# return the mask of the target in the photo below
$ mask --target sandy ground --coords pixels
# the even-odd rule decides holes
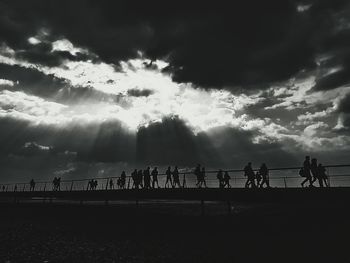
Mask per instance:
[[[0,262],[176,262],[350,262],[350,255],[348,246],[350,238],[349,204],[317,204],[313,203],[293,204],[262,204],[258,205],[244,204],[234,204],[232,214],[228,216],[226,203],[214,203],[206,204],[205,216],[201,216],[201,210],[198,203],[140,203],[137,208],[135,204],[115,204],[106,206],[102,204],[68,204],[62,203],[44,204],[40,203],[12,204],[0,204]]]

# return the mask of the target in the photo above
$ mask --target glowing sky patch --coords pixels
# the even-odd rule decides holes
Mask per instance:
[[[345,138],[329,139],[322,130],[330,130],[335,128],[328,125],[320,125],[321,121],[336,110],[337,102],[349,92],[348,88],[336,89],[324,92],[310,92],[315,85],[315,75],[299,79],[295,78],[271,87],[269,91],[277,101],[272,105],[267,106],[263,109],[277,112],[280,108],[292,111],[300,109],[310,109],[306,113],[296,116],[295,122],[285,123],[279,118],[258,118],[247,114],[246,109],[267,99],[259,92],[248,95],[242,93],[237,95],[225,90],[202,88],[189,83],[175,83],[170,74],[165,74],[161,71],[169,65],[166,61],[158,60],[154,61],[144,58],[140,51],[139,58],[120,62],[120,67],[100,61],[76,61],[64,60],[60,66],[51,67],[32,63],[15,57],[16,51],[4,44],[0,47],[0,63],[35,69],[47,75],[52,75],[67,82],[67,90],[82,89],[90,89],[100,92],[108,97],[118,96],[118,100],[111,99],[107,100],[96,97],[92,100],[88,97],[72,103],[59,102],[55,100],[65,91],[59,90],[50,98],[43,98],[28,94],[24,91],[16,91],[4,90],[0,91],[0,117],[8,117],[26,120],[35,125],[50,125],[58,127],[67,127],[77,122],[81,125],[96,124],[113,121],[121,122],[124,127],[135,132],[141,127],[156,122],[160,122],[167,117],[176,117],[182,120],[195,133],[210,130],[217,127],[231,127],[246,131],[254,131],[259,133],[252,139],[254,143],[267,142],[277,142],[282,143],[286,140],[293,140],[303,147],[322,147],[322,142],[340,144],[339,140],[344,142]],[[86,49],[75,47],[68,39],[60,39],[52,42],[52,52],[59,51],[66,51],[74,55],[81,53],[93,55]],[[325,104],[333,100],[333,105],[322,111],[310,111],[315,104]],[[29,43],[34,45],[41,41],[46,41],[47,34],[42,32],[40,36],[29,38]],[[0,84],[13,86],[14,82],[0,80]],[[294,133],[289,129],[294,124]],[[321,136],[317,139],[312,138],[316,135]],[[300,130],[295,130],[298,125]],[[147,66],[152,63],[152,67]]]
[[[249,97],[243,94],[236,96],[227,91],[196,89],[190,84],[180,84],[173,82],[170,75],[163,74],[161,70],[169,64],[163,61],[154,61],[155,69],[150,70],[145,65],[151,61],[140,58],[121,63],[121,69],[118,73],[113,66],[102,62],[94,63],[90,61],[80,62],[66,61],[61,67],[47,67],[35,65],[6,56],[2,56],[2,63],[15,64],[26,67],[33,67],[47,74],[51,74],[59,78],[66,79],[72,87],[89,87],[108,94],[122,95],[123,105],[107,102],[102,102],[93,104],[82,102],[78,105],[62,106],[59,113],[52,116],[47,109],[43,111],[49,114],[42,116],[41,121],[64,124],[73,119],[79,119],[90,122],[101,122],[115,119],[123,122],[128,127],[134,130],[141,126],[146,126],[150,123],[160,121],[165,117],[176,116],[185,121],[195,132],[207,130],[217,126],[250,127],[248,116],[235,113],[260,100],[258,97]],[[56,49],[74,52],[75,49],[70,42],[61,41],[53,45]],[[128,96],[129,90],[151,90],[152,94],[140,97]],[[27,108],[19,107],[18,111],[24,114],[29,112]]]

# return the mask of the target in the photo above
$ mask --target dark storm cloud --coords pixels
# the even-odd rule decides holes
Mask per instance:
[[[317,68],[320,72],[314,90],[326,90],[341,86],[349,82],[350,70],[349,29],[339,27],[340,21],[348,21],[346,17],[347,1],[316,0],[312,1],[244,0],[226,2],[216,1],[196,3],[182,0],[171,3],[162,1],[135,1],[51,0],[0,0],[0,46],[3,42],[15,51],[14,57],[47,66],[61,66],[63,60],[82,61],[98,58],[108,63],[114,63],[117,71],[119,61],[139,57],[140,50],[144,57],[152,60],[165,59],[170,65],[163,71],[172,73],[173,79],[179,82],[189,82],[206,87],[235,89],[231,86],[242,86],[241,90],[248,93],[247,88],[267,89],[272,82],[286,80],[302,70],[308,74]],[[253,143],[255,136],[260,135],[258,131],[250,132],[235,128],[223,127],[195,134],[184,121],[174,118],[165,118],[161,123],[153,123],[134,132],[127,131],[119,121],[111,121],[103,123],[72,123],[58,127],[37,125],[11,118],[0,118],[0,151],[2,166],[11,165],[14,171],[22,164],[31,174],[45,166],[46,171],[54,171],[58,165],[70,163],[121,162],[142,166],[148,164],[192,166],[198,163],[214,167],[241,168],[247,161],[253,161],[255,165],[266,162],[271,166],[295,165],[301,162],[291,152],[297,152],[294,139],[287,143],[288,153],[280,143],[263,142]],[[88,87],[71,87],[66,81],[33,69],[0,64],[0,78],[20,82],[11,88],[66,104],[72,104],[94,98],[101,101],[121,103],[122,98],[118,95],[109,95]],[[243,112],[261,119],[268,117],[274,119],[280,118],[287,122],[296,117],[299,111],[279,110],[260,110],[280,102],[284,95],[277,97],[272,93],[261,95],[267,99],[249,107]],[[66,38],[76,46],[89,50],[89,54],[52,51],[52,42]],[[43,27],[47,33],[40,43],[30,44],[27,38],[39,35]],[[129,96],[149,96],[153,91],[132,89],[127,92]],[[345,116],[349,116],[348,98],[340,104],[339,111]],[[331,55],[329,59],[319,65],[315,64],[316,55]],[[297,12],[298,4],[311,4],[310,9]],[[156,69],[155,63],[150,62],[143,65],[148,69]],[[340,68],[337,72],[326,75],[327,69]],[[350,127],[350,118],[344,118],[344,125]],[[87,165],[81,165],[81,174],[88,170]],[[74,170],[64,165],[62,172]],[[65,151],[78,153],[66,156]],[[107,84],[114,84],[112,79]]]
[[[127,90],[129,91],[127,92],[129,96],[138,97],[147,97],[154,93],[153,92],[152,90],[145,89],[141,90],[137,89],[129,89],[131,90]]]
[[[5,155],[22,153],[29,149],[33,150],[35,146],[42,145],[53,148],[49,152],[54,154],[67,151],[72,152],[77,152],[79,159],[93,161],[133,161],[135,148],[135,136],[131,133],[122,127],[120,123],[116,121],[107,122],[102,124],[78,124],[65,127],[54,127],[42,125],[33,125],[26,121],[9,118],[0,118],[0,142],[2,146],[0,149],[0,154]],[[34,144],[27,144],[33,142]]]
[[[145,1],[141,2],[125,1],[59,1],[41,0],[24,1],[2,1],[1,4],[2,10],[1,14],[2,40],[17,48],[27,47],[26,38],[35,35],[40,28],[45,27],[49,29],[53,39],[65,37],[77,45],[88,48],[104,61],[117,63],[121,60],[138,57],[138,49],[151,59],[166,58],[171,64],[166,70],[172,72],[175,80],[181,82],[191,82],[205,86],[212,86],[216,87],[234,85],[256,86],[288,78],[302,69],[315,69],[314,59],[317,52],[323,52],[325,38],[329,37],[333,24],[332,17],[343,8],[346,1],[308,1],[307,4],[311,4],[310,10],[298,12],[296,6],[304,2],[271,0],[265,1],[240,1],[230,2],[218,1],[200,4],[186,1],[178,1],[169,7],[160,1]],[[35,52],[29,52],[26,56],[31,59],[30,55],[34,53],[34,59],[42,62],[57,63],[56,59],[42,58]]]
[[[94,57],[94,56],[81,53],[78,53],[74,55],[67,51],[52,51],[52,43],[41,43],[29,47],[28,49],[24,50],[17,51],[15,57],[17,58],[26,60],[31,62],[31,63],[43,65],[51,67],[60,66],[65,60],[76,61],[86,61]]]
[[[137,133],[137,157],[139,161],[147,163],[166,164],[192,164],[199,161],[199,155],[194,134],[192,132],[181,120],[174,118],[176,119],[165,119],[160,123],[156,123],[152,124],[147,127],[141,127]]]
[[[321,65],[321,68],[325,68],[327,70],[334,70],[334,72],[327,74],[322,75],[322,72],[318,78],[317,78],[315,87],[313,87],[313,90],[320,91],[325,90],[329,90],[341,87],[350,83],[350,49],[346,50],[348,46],[342,46],[344,47],[339,47],[340,51],[338,51],[336,55],[332,55],[333,57]],[[348,33],[350,39],[350,29]],[[345,40],[344,45],[348,45]],[[349,22],[350,24],[350,19]]]
[[[210,167],[220,167],[235,168],[243,166],[247,161],[262,162],[268,162],[272,165],[290,165],[296,163],[295,157],[292,154],[285,152],[280,144],[267,142],[259,144],[254,144],[252,140],[257,133],[244,131],[236,128],[224,127],[211,129],[207,132],[202,132],[195,134],[186,126],[184,122],[176,118],[165,119],[160,123],[155,123],[147,127],[140,129],[137,135],[137,147],[138,160],[146,163],[150,163],[180,165],[187,165],[192,166],[196,163],[201,163]]]
[[[141,165],[150,164],[166,165],[170,164],[182,166],[187,165],[191,166],[199,162],[213,167],[220,166],[241,165],[247,160],[277,160],[274,164],[285,158],[285,162],[293,162],[292,158],[286,154],[278,144],[264,143],[260,145],[251,143],[255,133],[242,131],[232,128],[220,128],[211,130],[207,133],[203,132],[195,134],[186,126],[184,122],[176,118],[166,118],[160,123],[155,123],[141,129],[135,133],[127,130],[119,123],[115,121],[106,122],[101,125],[73,125],[69,127],[53,128],[41,125],[31,125],[27,122],[3,117],[0,121],[1,128],[0,133],[0,142],[2,146],[0,152],[2,156],[14,155],[19,156],[28,156],[29,151],[31,156],[41,155],[52,156],[68,151],[77,153],[76,161],[93,162],[124,162]]]
[[[16,83],[18,80],[18,84],[15,85],[20,87],[17,88],[23,89],[33,94],[43,96],[45,97],[55,92],[59,89],[67,85],[66,81],[62,79],[57,78],[52,75],[47,75],[35,69],[31,68],[25,68],[20,66],[14,65],[8,65],[0,63],[0,78],[10,80]]]
[[[53,101],[64,104],[76,104],[80,102],[104,102],[117,103],[123,106],[127,106],[123,100],[124,96],[117,94],[110,94],[99,91],[91,87],[81,87],[77,86],[73,87],[64,79],[58,78],[52,75],[48,75],[33,68],[27,68],[16,65],[8,65],[0,63],[0,78],[13,81],[15,85],[9,89],[12,91],[23,91],[28,94],[44,98],[50,101]],[[5,85],[4,88],[8,88]]]
[[[350,94],[347,94],[340,102],[338,106],[338,113],[339,111],[341,121],[343,125],[343,127],[337,131],[342,132],[349,133],[350,129]]]
[[[338,110],[341,112],[346,113],[350,113],[350,94],[347,94],[345,97],[340,103],[338,107]]]
[[[211,142],[222,162],[227,167],[241,167],[248,162],[252,161],[256,167],[263,162],[265,162],[272,166],[294,165],[298,163],[295,155],[285,151],[280,143],[272,142],[267,142],[253,143],[253,139],[259,133],[256,131],[243,131],[235,128],[225,127],[218,127],[208,131],[208,135]]]
[[[320,68],[327,72],[327,70],[336,69],[332,74],[324,74],[323,70],[318,77],[314,90],[328,90],[337,88],[346,85],[350,83],[350,51],[349,47],[350,41],[350,5],[347,4],[332,16],[331,24],[329,27],[328,34],[324,35],[319,45],[319,49],[327,56],[330,56],[326,60],[321,62]]]

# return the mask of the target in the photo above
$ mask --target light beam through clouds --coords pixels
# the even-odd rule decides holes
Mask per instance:
[[[258,96],[234,95],[224,90],[206,90],[193,86],[189,83],[185,84],[179,84],[172,81],[171,76],[161,72],[168,64],[163,61],[156,61],[152,62],[155,68],[149,70],[146,66],[151,61],[141,58],[122,62],[120,70],[116,71],[112,65],[101,62],[95,63],[89,61],[83,62],[65,61],[60,67],[47,67],[33,64],[2,54],[0,58],[0,62],[12,65],[18,65],[23,67],[34,68],[48,75],[53,75],[58,78],[65,79],[71,88],[78,87],[92,88],[103,93],[120,96],[120,103],[111,102],[81,103],[74,105],[63,105],[58,103],[45,101],[41,98],[33,96],[29,96],[24,93],[12,93],[8,91],[2,91],[0,98],[5,109],[13,105],[11,112],[4,110],[2,114],[6,112],[27,118],[32,117],[36,124],[42,122],[46,124],[66,125],[72,121],[79,120],[83,122],[101,122],[115,119],[123,122],[128,128],[135,130],[141,126],[146,126],[150,123],[160,121],[165,117],[175,116],[185,121],[195,132],[204,131],[214,127],[223,126],[254,128],[254,121],[246,115],[236,113],[248,106],[261,100]],[[60,40],[59,45],[55,40],[53,48],[68,51],[73,53],[81,50],[75,47],[67,40]],[[130,96],[130,90],[142,91],[147,90],[152,92],[147,96]],[[7,47],[3,50],[12,50]]]
[[[335,113],[340,100],[349,92],[348,88],[334,89],[328,91],[310,92],[315,85],[315,76],[311,74],[307,77],[296,77],[271,87],[267,92],[273,95],[269,98],[261,91],[237,94],[225,89],[216,89],[202,88],[191,83],[178,83],[173,81],[171,74],[162,72],[169,64],[162,60],[150,61],[139,51],[139,58],[121,61],[118,66],[101,61],[96,54],[91,53],[88,49],[74,46],[68,39],[59,39],[49,43],[47,30],[40,34],[29,38],[28,42],[32,45],[47,43],[52,45],[51,52],[68,52],[74,57],[83,54],[95,59],[79,60],[64,59],[59,66],[48,66],[36,64],[16,56],[17,51],[3,43],[0,50],[0,64],[15,65],[25,68],[34,69],[48,76],[53,76],[66,82],[65,86],[55,91],[51,96],[45,98],[26,92],[26,87],[17,91],[4,88],[0,91],[0,117],[24,120],[35,126],[50,126],[62,129],[78,124],[82,126],[96,125],[116,121],[121,123],[123,128],[135,134],[140,127],[146,127],[154,123],[161,122],[165,118],[179,118],[196,134],[206,132],[210,135],[213,129],[222,127],[238,129],[244,132],[253,132],[252,144],[266,144],[281,143],[286,151],[293,151],[297,148],[322,151],[326,149],[339,147],[348,149],[348,136],[334,136],[333,132],[340,126],[340,122],[328,123],[323,122]],[[250,115],[247,109],[273,98],[274,103],[264,107],[264,111],[270,111],[273,117],[259,117]],[[97,92],[81,98],[73,98],[72,101],[57,99],[64,94],[70,97],[74,90],[92,90]],[[295,117],[288,120],[277,116],[283,110],[296,113]],[[0,86],[5,87],[21,85],[17,82],[1,79]],[[327,105],[325,109],[315,110],[314,105]]]

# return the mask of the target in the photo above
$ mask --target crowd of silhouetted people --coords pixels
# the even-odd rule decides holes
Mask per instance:
[[[262,164],[259,169],[255,172],[254,171],[252,167],[252,163],[250,161],[244,168],[244,175],[247,179],[245,184],[245,188],[262,188],[266,185],[266,188],[270,188],[269,177],[269,171],[265,163]]]
[[[130,176],[127,176],[125,171],[122,172],[119,178],[108,178],[105,188],[110,190],[119,189],[150,189],[161,188],[158,179],[159,172],[157,167],[152,168],[148,167],[145,169],[134,169]],[[205,168],[198,164],[192,171],[180,172],[176,165],[173,169],[169,166],[164,173],[165,179],[164,188],[186,188],[186,174],[193,174],[197,180],[195,184],[197,188],[207,188],[207,177]],[[310,159],[310,156],[306,156],[302,166],[299,172],[299,176],[303,178],[301,185],[303,187],[314,187],[317,182],[319,187],[329,187],[328,177],[326,172],[326,168],[314,158]],[[251,161],[243,168],[244,176],[246,179],[245,188],[270,188],[269,174],[269,170],[266,164],[262,163],[259,169],[253,169]],[[228,171],[224,171],[220,168],[217,172],[216,177],[219,188],[230,188],[232,187],[230,182],[231,178]],[[61,191],[61,177],[55,177],[52,182],[52,191]],[[95,178],[88,181],[86,190],[96,190],[98,186],[98,182]],[[35,191],[36,183],[32,178],[29,183],[29,191]],[[7,191],[7,187],[3,185],[1,186],[2,191]],[[17,186],[16,184],[12,190],[17,191]],[[182,182],[180,178],[180,174],[183,174]]]
[[[312,158],[310,162],[310,156],[306,156],[304,161],[303,163],[303,167],[300,169],[299,174],[301,177],[306,178],[302,181],[301,186],[304,187],[306,183],[309,183],[308,187],[313,187],[315,182],[317,181],[319,185],[319,187],[329,186],[328,181],[328,179],[325,168],[320,162],[319,165],[316,158]]]

